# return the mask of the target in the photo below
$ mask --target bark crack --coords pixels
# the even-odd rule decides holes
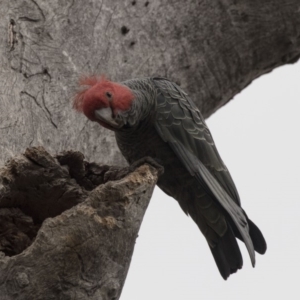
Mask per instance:
[[[16,25],[14,20],[12,19],[11,19],[8,25],[8,43],[10,48],[9,51],[13,51],[15,48],[15,46],[17,43],[18,42],[17,39],[15,28]]]
[[[55,129],[58,129],[58,127],[54,121],[52,119],[52,115],[50,111],[46,105],[45,100],[44,93],[45,95],[45,85],[43,82],[43,88],[41,96],[42,101],[43,105],[42,105],[37,101],[37,97],[36,97],[32,95],[26,91],[21,91],[21,94],[25,94],[26,95],[31,99],[32,99],[37,106],[43,111],[46,117],[46,118],[52,125]],[[38,75],[37,73],[36,75]]]
[[[102,0],[101,4],[95,19],[93,26],[93,36],[95,36],[95,30],[96,24],[98,20],[100,14],[102,10],[104,0]]]
[[[42,99],[43,105],[48,115],[48,119],[53,126],[57,129],[58,129],[58,127],[54,121],[53,121],[51,112],[48,108],[45,101],[45,83],[43,83]]]
[[[31,22],[36,23],[40,21],[40,19],[36,19],[25,16],[23,17],[19,17],[19,19],[17,20]]]
[[[39,5],[35,0],[30,0],[37,8],[41,15],[42,15],[44,21],[46,18],[43,11]]]

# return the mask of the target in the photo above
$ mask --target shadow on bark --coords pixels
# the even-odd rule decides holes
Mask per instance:
[[[131,167],[120,168],[86,162],[82,153],[69,151],[53,157],[41,147],[27,149],[24,154],[9,161],[0,171],[0,291],[1,299],[34,299],[56,299],[119,299],[122,288],[126,277],[138,232],[160,171],[149,164],[138,165],[134,171]]]

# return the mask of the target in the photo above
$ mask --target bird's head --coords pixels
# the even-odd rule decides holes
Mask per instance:
[[[125,113],[130,109],[135,96],[129,88],[121,84],[110,81],[103,76],[100,78],[93,76],[81,79],[79,82],[81,89],[75,96],[73,106],[76,110],[82,112],[89,120],[97,122],[108,129],[115,130],[121,128],[124,124],[124,119],[120,116]]]

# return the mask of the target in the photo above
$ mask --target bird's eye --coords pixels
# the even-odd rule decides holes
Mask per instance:
[[[110,99],[112,98],[112,94],[110,92],[106,92],[106,96]]]

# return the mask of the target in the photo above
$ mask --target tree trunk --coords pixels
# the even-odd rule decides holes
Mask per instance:
[[[134,169],[102,166],[84,161],[81,152],[67,152],[54,158],[41,147],[27,149],[24,155],[11,160],[1,171],[0,178],[3,183],[0,193],[0,205],[7,207],[0,210],[0,283],[0,294],[2,300],[19,299],[39,299],[119,299],[130,263],[136,238],[145,212],[155,185],[159,171],[151,166],[144,164]]]
[[[70,150],[76,151],[61,154],[56,159],[40,148],[31,148],[2,169],[2,186],[0,192],[0,232],[9,233],[0,242],[0,251],[6,254],[0,261],[0,293],[10,299],[31,299],[33,293],[39,299],[79,299],[118,299],[127,273],[137,233],[158,175],[157,170],[150,166],[120,169],[83,162],[82,152],[88,160],[124,166],[125,162],[116,147],[113,134],[73,112],[70,102],[80,76],[86,74],[105,74],[116,82],[131,78],[157,75],[166,77],[176,82],[193,97],[205,117],[209,116],[256,78],[280,65],[297,61],[300,53],[300,5],[298,0],[273,0],[265,1],[249,0],[195,1],[155,0],[151,1],[131,0],[72,0],[66,1],[25,0],[21,1],[1,0],[0,20],[0,164],[31,146],[43,146],[52,153]],[[115,181],[105,183],[109,178]]]
[[[120,164],[124,162],[116,148],[113,134],[86,120],[83,116],[79,116],[72,110],[70,101],[79,77],[84,74],[105,74],[115,81],[139,77],[158,75],[169,78],[181,85],[197,103],[206,118],[239,92],[254,79],[278,66],[298,60],[300,50],[300,13],[298,0],[271,0],[267,1],[247,0],[236,1],[232,0],[213,1],[209,0],[189,0],[185,1],[163,0],[147,1],[135,0],[79,0],[61,1],[27,0],[20,1],[2,0],[0,14],[1,104],[1,151],[0,158],[2,162],[13,155],[23,152],[27,146],[38,145],[44,146],[53,153],[69,149],[81,151],[88,160],[103,161],[108,164]]]

